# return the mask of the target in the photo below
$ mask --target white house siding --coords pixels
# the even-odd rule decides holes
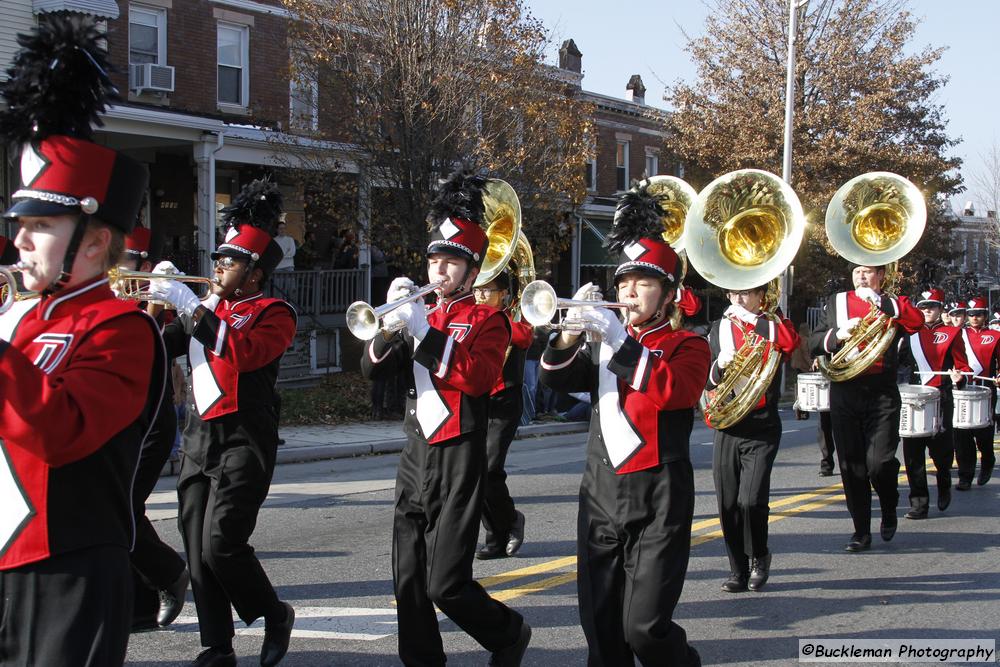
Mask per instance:
[[[6,71],[18,49],[16,38],[17,34],[29,31],[35,24],[31,0],[0,0],[0,81],[7,79]]]

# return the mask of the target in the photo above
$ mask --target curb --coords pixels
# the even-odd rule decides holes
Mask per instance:
[[[373,442],[350,444],[321,444],[305,446],[280,446],[277,451],[276,465],[358,457],[363,456],[400,453],[406,443],[406,438],[401,437]],[[588,431],[589,422],[552,422],[554,423],[532,424],[518,428],[515,440],[564,434],[581,433]],[[168,461],[160,476],[177,476],[179,469],[179,463],[175,461]]]

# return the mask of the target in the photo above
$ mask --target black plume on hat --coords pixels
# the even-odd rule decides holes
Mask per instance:
[[[439,187],[437,195],[431,206],[431,216],[435,221],[445,218],[458,218],[472,222],[476,224],[481,224],[484,216],[483,191],[487,178],[475,175],[471,170],[462,170],[454,173]]]
[[[243,187],[241,191],[230,205],[223,208],[221,212],[225,223],[234,227],[238,227],[244,224],[249,224],[265,230],[273,234],[283,211],[283,196],[277,184],[266,178],[255,180]]]
[[[89,140],[92,135],[92,127],[104,125],[98,114],[120,98],[108,75],[109,68],[105,53],[98,45],[102,37],[91,16],[42,13],[37,28],[30,33],[17,36],[21,48],[7,72],[9,77],[0,90],[8,108],[0,112],[0,136],[18,146],[30,140],[40,140],[55,135],[63,135]]]
[[[661,219],[665,212],[657,201],[647,190],[648,179],[637,183],[620,197],[616,210],[612,228],[605,241],[605,246],[614,254],[622,253],[624,248],[643,239],[655,239],[662,240],[663,226]]]

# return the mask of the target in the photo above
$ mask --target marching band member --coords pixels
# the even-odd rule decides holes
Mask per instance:
[[[964,303],[960,301],[953,301],[950,306],[948,314],[951,320],[950,325],[961,330],[966,326],[967,316],[967,312]]]
[[[203,647],[193,665],[219,667],[237,665],[231,642],[234,634],[231,605],[247,626],[262,616],[266,623],[259,663],[266,667],[278,664],[287,651],[295,615],[292,606],[280,600],[248,541],[269,488],[276,461],[278,426],[275,404],[276,383],[281,357],[291,344],[296,330],[296,313],[286,301],[264,297],[262,289],[284,254],[270,234],[281,212],[281,195],[275,183],[256,180],[245,187],[230,206],[223,209],[224,220],[233,227],[213,254],[216,281],[204,303],[181,281],[160,279],[150,281],[151,296],[174,305],[179,316],[163,330],[170,356],[188,355],[195,409],[189,415],[183,438],[181,465],[178,481],[179,523],[186,551]],[[175,272],[167,262],[157,265],[153,272]]]
[[[0,135],[21,148],[21,185],[4,217],[20,224],[15,240],[24,268],[21,273],[25,288],[42,294],[0,318],[0,384],[4,389],[0,420],[0,662],[6,665],[121,665],[125,658],[131,618],[129,551],[133,541],[131,486],[143,439],[160,403],[165,372],[163,345],[153,319],[113,295],[105,274],[122,252],[125,234],[133,228],[149,175],[144,165],[91,140],[91,123],[114,97],[99,34],[91,17],[40,14],[36,30],[18,38],[21,47],[3,90],[6,106],[0,114]]]
[[[988,310],[986,301],[981,295],[968,300],[966,309],[968,324],[962,331],[963,344],[968,363],[975,375],[996,377],[1000,366],[1000,335],[985,326]],[[985,485],[991,477],[995,462],[993,439],[994,427],[988,426],[980,429],[955,429],[955,451],[959,479],[955,489],[961,491],[969,490],[975,474],[976,464],[976,448],[980,453],[980,471],[977,480],[977,485]],[[973,379],[971,383],[990,387],[991,393],[991,415],[996,406],[996,383]]]
[[[167,626],[175,620],[183,608],[189,577],[185,562],[174,549],[161,540],[146,514],[146,504],[172,451],[177,431],[177,417],[173,404],[174,386],[168,371],[162,400],[156,418],[142,446],[139,463],[132,490],[132,499],[136,525],[135,543],[130,557],[133,573],[134,604],[133,613],[133,630]],[[132,271],[149,272],[153,267],[152,234],[149,228],[137,226],[125,237],[125,249],[118,263],[119,268]],[[163,307],[150,305],[146,311],[155,318],[163,318]],[[168,359],[168,369],[175,363],[173,359]]]
[[[1000,312],[995,311],[992,315],[989,321],[988,325],[990,329],[995,330],[1000,330]]]
[[[968,370],[961,344],[962,336],[960,329],[944,325],[941,320],[944,293],[936,287],[923,292],[916,306],[923,314],[924,324],[918,331],[902,338],[901,358],[912,360],[914,381],[918,384],[937,388],[940,394],[940,403],[942,430],[934,436],[922,438],[902,438],[904,463],[910,490],[909,497],[910,509],[904,517],[915,520],[927,519],[929,500],[926,465],[926,454],[928,450],[935,466],[938,492],[937,506],[942,512],[949,506],[951,499],[951,471],[953,460],[952,411],[953,407],[952,386],[961,387],[965,380],[962,371]]]
[[[896,381],[897,347],[893,344],[884,355],[852,380],[831,383],[831,418],[847,505],[854,524],[854,533],[845,548],[849,553],[863,551],[871,548],[871,489],[878,494],[882,515],[880,534],[884,541],[892,540],[897,528],[898,480],[899,462],[895,455],[898,444],[900,397]],[[885,275],[885,267],[854,265],[851,272],[855,290],[834,294],[827,299],[822,318],[811,339],[812,353],[817,356],[832,354],[840,349],[873,305],[909,334],[915,333],[923,325],[923,316],[904,296],[890,297],[880,292]]]
[[[511,296],[518,293],[509,271],[503,271],[491,282],[472,290],[477,302],[501,310],[508,318],[511,329],[511,343],[496,385],[491,392],[489,401],[487,437],[487,465],[486,488],[484,493],[482,522],[485,529],[485,546],[476,553],[476,557],[484,560],[516,555],[524,539],[525,516],[515,506],[506,484],[505,460],[510,446],[519,425],[523,410],[523,394],[522,389],[526,351],[532,343],[533,328],[529,323],[512,321],[507,312]]]
[[[729,593],[760,589],[768,580],[771,556],[768,544],[769,490],[771,473],[780,442],[782,427],[778,409],[781,387],[780,373],[776,373],[757,406],[735,425],[714,431],[713,473],[725,546],[732,574],[722,585],[722,590]],[[771,343],[772,347],[764,354],[790,355],[799,346],[800,338],[792,322],[783,316],[778,323],[762,315],[768,289],[766,285],[751,289],[726,292],[731,303],[720,320],[713,323],[708,339],[714,360],[706,387],[710,392],[722,381],[727,369],[752,333]]]
[[[410,385],[404,428],[408,440],[398,463],[393,539],[393,579],[397,605],[399,655],[404,665],[443,665],[446,660],[434,605],[492,654],[490,665],[519,665],[532,635],[530,627],[518,613],[492,598],[471,575],[486,483],[489,394],[500,375],[511,334],[508,319],[492,307],[476,304],[471,290],[486,252],[487,238],[480,225],[484,212],[482,188],[485,180],[465,172],[452,175],[440,190],[430,213],[435,224],[426,253],[428,282],[440,282],[438,308],[429,316],[423,302],[406,302],[386,317],[386,326],[405,324],[405,332],[377,335],[368,343],[362,358],[362,373],[370,380],[408,372]],[[413,282],[400,277],[391,283],[386,302],[405,299],[413,289]]]
[[[711,356],[705,339],[670,326],[680,267],[678,256],[661,238],[660,207],[642,185],[621,198],[610,238],[612,250],[624,253],[614,276],[619,300],[633,305],[625,325],[607,308],[588,308],[569,313],[603,340],[585,344],[578,333],[565,331],[552,338],[542,358],[541,382],[564,392],[590,392],[593,407],[586,466],[581,485],[578,524],[578,591],[581,622],[589,647],[589,666],[632,665],[636,657],[643,664],[700,665],[698,652],[688,644],[685,630],[671,619],[681,593],[688,564],[694,503],[693,471],[689,456],[689,440],[698,401],[708,374]],[[589,284],[582,287],[574,298],[585,299],[594,288]]]

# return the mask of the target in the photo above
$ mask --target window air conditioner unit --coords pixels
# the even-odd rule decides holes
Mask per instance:
[[[174,92],[174,67],[147,63],[130,65],[131,79],[131,88],[137,91]]]

